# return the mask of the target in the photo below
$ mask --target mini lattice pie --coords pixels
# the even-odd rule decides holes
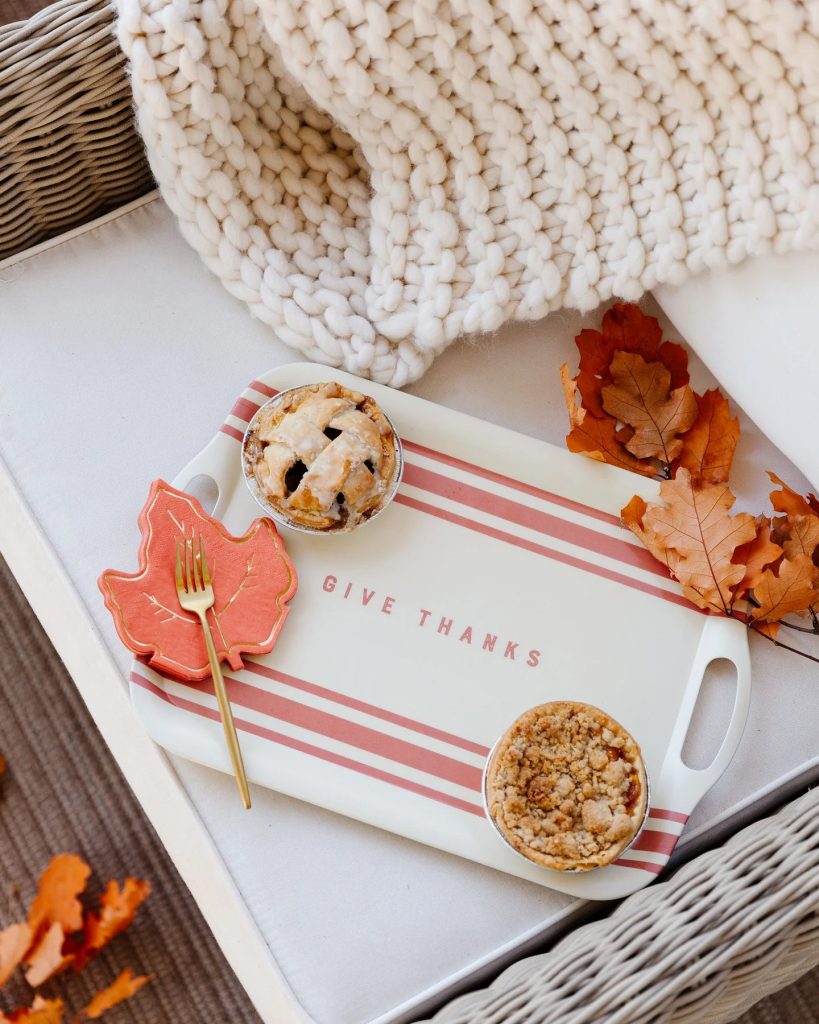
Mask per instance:
[[[373,399],[332,382],[297,388],[269,401],[255,416],[244,442],[245,471],[256,484],[258,496],[289,525],[325,532],[347,530],[373,517],[393,495],[400,470],[399,443],[388,419]]]
[[[485,788],[488,811],[500,834],[514,849],[536,863],[557,870],[589,870],[614,862],[641,828],[647,809],[647,780],[641,753],[635,741],[616,721],[595,706],[564,701],[544,704],[525,712],[499,740],[486,768]]]

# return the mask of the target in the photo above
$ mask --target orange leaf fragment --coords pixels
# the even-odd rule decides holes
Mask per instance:
[[[610,366],[613,383],[602,388],[603,408],[616,419],[633,427],[635,432],[625,447],[640,459],[655,458],[669,464],[680,454],[683,441],[677,436],[688,430],[697,419],[697,403],[693,393],[687,385],[670,391],[670,371],[660,362],[647,362],[637,353],[619,352],[614,355]]]
[[[728,511],[736,500],[727,485],[722,484],[699,488],[693,485],[688,470],[680,469],[675,479],[662,483],[660,493],[665,505],[649,504],[643,518],[644,527],[654,535],[654,543],[664,549],[672,549],[680,557],[668,562],[688,598],[703,608],[714,608],[727,614],[730,610],[734,599],[733,589],[745,576],[745,565],[732,562],[736,548],[756,538],[756,524],[752,516],[746,513],[730,516]]]
[[[787,517],[787,525],[783,532],[787,538],[783,540],[783,548],[787,558],[792,559],[806,553],[816,564],[817,548],[819,544],[819,516],[792,515]]]
[[[690,471],[693,481],[708,484],[724,483],[728,481],[740,430],[738,417],[731,417],[729,403],[718,389],[711,389],[701,396],[695,396],[698,409],[697,418],[682,440],[682,447],[677,464]]]
[[[653,465],[644,463],[631,454],[618,437],[616,421],[610,418],[600,419],[588,415],[585,409],[577,406],[576,401],[577,384],[570,378],[568,366],[564,364],[560,371],[571,429],[565,440],[569,451],[585,455],[589,458],[648,476],[655,476],[655,469]]]
[[[31,943],[31,930],[27,923],[16,923],[9,926],[0,933],[0,986],[5,984],[22,961]]]
[[[768,471],[768,475],[772,482],[779,485],[780,490],[775,490],[770,493],[770,499],[775,510],[790,515],[810,515],[819,516],[819,500],[813,493],[803,497],[782,481],[775,473]]]
[[[131,923],[140,905],[150,893],[151,887],[149,882],[128,876],[121,887],[114,879],[108,883],[102,895],[99,914],[91,912],[86,916],[82,946],[76,954],[75,970],[80,971],[92,956],[101,950],[117,935],[126,929]]]
[[[7,762],[5,757],[0,752],[0,777],[6,772],[7,768]]]
[[[0,1024],[62,1024],[63,1019],[64,1003],[60,998],[50,1000],[45,999],[37,995],[34,1000],[31,1008],[20,1008],[7,1015],[0,1013]]]
[[[73,955],[63,955],[62,951],[66,936],[65,931],[59,921],[55,921],[37,944],[25,957],[28,968],[25,975],[26,982],[33,987],[37,987],[66,968],[73,961]]]
[[[754,589],[754,597],[759,606],[752,610],[752,615],[755,620],[770,622],[777,622],[790,613],[805,613],[810,606],[819,599],[819,591],[816,586],[816,569],[809,555],[800,554],[793,558],[787,558],[782,561],[777,575],[770,569],[766,570],[758,584]]]
[[[81,929],[83,924],[83,909],[78,897],[85,889],[91,868],[78,856],[73,854],[59,854],[53,858],[41,876],[38,893],[30,908],[28,922],[34,943],[39,940],[41,931],[59,922],[66,934]]]
[[[758,584],[766,568],[776,562],[783,555],[783,548],[772,540],[771,533],[771,525],[767,517],[761,515],[756,518],[756,536],[750,541],[737,547],[732,558],[734,562],[745,565],[745,572],[736,592],[736,597],[741,596]]]
[[[98,1019],[108,1010],[133,995],[152,979],[152,975],[134,976],[131,968],[126,968],[110,985],[96,994],[88,1005],[80,1013],[90,1019]]]

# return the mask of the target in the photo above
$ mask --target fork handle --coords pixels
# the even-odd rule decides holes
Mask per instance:
[[[198,615],[203,629],[214,688],[226,740],[234,772],[244,808],[249,809],[252,805],[237,733],[229,700],[227,694],[220,664],[205,611],[200,611]]]

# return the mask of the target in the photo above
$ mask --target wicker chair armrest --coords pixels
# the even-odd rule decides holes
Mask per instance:
[[[60,0],[27,20],[0,27],[0,259],[137,198],[154,187],[142,144],[134,125],[131,93],[122,54],[113,33],[115,11],[109,0]]]
[[[434,1024],[499,1024],[513,1020],[534,1024],[719,1024],[734,1020],[758,1000],[788,984],[819,963],[819,790],[813,790],[784,807],[781,811],[742,830],[723,846],[700,855],[667,879],[626,899],[609,917],[576,929],[547,953],[523,959],[502,973],[490,987],[456,998],[433,1017]]]

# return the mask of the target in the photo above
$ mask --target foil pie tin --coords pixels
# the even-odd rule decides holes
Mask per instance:
[[[320,536],[330,536],[347,534],[368,524],[380,516],[393,499],[402,479],[404,462],[402,444],[391,418],[380,408],[392,431],[395,456],[395,472],[382,497],[379,507],[369,516],[351,524],[332,529],[321,529],[294,522],[286,513],[268,501],[257,481],[247,453],[248,446],[259,420],[265,412],[283,402],[289,395],[311,385],[307,384],[292,388],[281,392],[270,399],[260,407],[249,422],[244,435],[241,450],[241,463],[242,473],[251,494],[267,515],[277,523],[290,529],[305,534]]]
[[[495,834],[507,849],[517,857],[530,865],[560,874],[587,874],[593,871],[599,871],[615,863],[584,868],[571,868],[563,869],[553,868],[542,865],[528,857],[516,848],[507,838],[491,814],[488,796],[488,779],[489,769],[498,747],[513,723],[510,723],[493,744],[486,759],[482,773],[481,792],[484,813]],[[618,854],[618,858],[633,846],[645,827],[651,804],[651,786],[647,768],[643,762],[646,785],[646,801],[643,817],[629,842]],[[521,717],[532,709],[526,709],[517,717]]]

